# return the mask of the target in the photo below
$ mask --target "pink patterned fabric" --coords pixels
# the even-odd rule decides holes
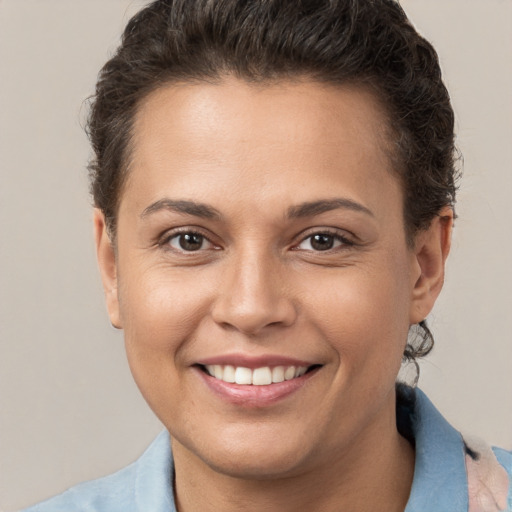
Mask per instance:
[[[476,461],[466,454],[466,469],[468,478],[469,506],[468,512],[507,512],[507,499],[509,484],[509,479],[507,473],[497,460],[491,448],[483,442],[477,439],[464,437],[468,447],[480,455]]]

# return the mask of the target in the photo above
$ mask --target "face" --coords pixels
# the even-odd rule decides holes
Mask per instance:
[[[423,241],[410,248],[405,240],[402,191],[386,153],[385,118],[375,98],[366,91],[304,82],[257,86],[228,78],[220,84],[175,85],[155,91],[143,102],[136,118],[130,174],[120,201],[116,253],[109,245],[100,212],[96,214],[98,253],[112,322],[124,329],[129,365],[144,398],[172,434],[175,451],[222,473],[262,478],[293,474],[378,443],[380,436],[394,428],[394,385],[410,324],[423,320],[437,294],[427,279],[435,266]]]

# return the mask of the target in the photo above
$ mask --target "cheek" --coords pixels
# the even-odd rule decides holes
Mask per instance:
[[[322,283],[316,282],[315,291],[309,297],[309,306],[304,308],[311,313],[311,321],[336,352],[342,365],[356,371],[370,364],[393,368],[399,367],[409,328],[410,293],[406,271],[407,266],[397,261],[387,263],[381,261],[376,265],[363,269],[357,266],[337,269],[336,274]]]
[[[168,416],[171,411],[178,416],[180,409],[180,401],[173,398],[183,396],[186,392],[186,382],[183,378],[187,349],[203,319],[207,314],[210,292],[207,282],[203,281],[203,287],[187,286],[188,279],[179,274],[155,268],[141,272],[123,272],[125,267],[121,267],[119,283],[119,295],[127,358],[134,380],[151,408],[164,424],[170,424]]]
[[[133,273],[127,273],[127,280],[121,274],[119,288],[121,318],[127,341],[131,344],[143,345],[145,349],[169,351],[170,347],[176,349],[176,345],[200,320],[203,312],[207,309],[209,301],[209,288],[205,281],[201,287],[193,286],[187,286],[187,279],[176,273],[164,272],[157,270],[152,270],[139,275]]]
[[[145,399],[162,421],[166,422],[160,413],[169,409],[169,397],[180,395],[185,391],[182,376],[185,365],[187,350],[196,331],[207,314],[210,300],[210,290],[206,280],[201,281],[203,286],[187,286],[191,281],[179,273],[153,269],[140,273],[120,273],[119,289],[121,316],[123,323],[126,352],[130,368],[135,381]]]

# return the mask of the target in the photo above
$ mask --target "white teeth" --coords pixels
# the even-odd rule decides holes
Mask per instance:
[[[286,368],[284,375],[285,380],[290,380],[294,378],[295,376],[295,367],[293,366]]]
[[[237,367],[235,371],[235,380],[236,384],[252,384],[252,373],[251,369],[243,367]]]
[[[214,365],[213,371],[214,370],[213,375],[214,373],[215,378],[223,380],[223,369],[221,365]]]
[[[235,381],[235,369],[234,367],[230,365],[226,365],[224,368],[224,372],[222,380],[229,383],[234,383]]]
[[[300,377],[306,373],[308,367],[304,366],[297,367],[293,366],[260,367],[253,370],[245,367],[235,367],[231,365],[206,365],[206,369],[211,376],[228,383],[234,383],[244,385],[269,385],[274,383],[278,383]]]
[[[285,379],[284,375],[285,371],[283,366],[277,366],[272,369],[272,382],[275,383],[283,382]]]
[[[295,371],[295,377],[299,377],[303,375],[304,375],[307,370],[307,368],[305,367],[297,367]]]
[[[252,379],[252,385],[268,385],[272,383],[272,373],[269,367],[258,368],[253,370]]]

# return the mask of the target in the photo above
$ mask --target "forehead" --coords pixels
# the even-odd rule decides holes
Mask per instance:
[[[198,82],[173,84],[156,89],[142,101],[137,111],[134,125],[135,145],[156,143],[166,131],[176,146],[181,146],[186,141],[188,146],[195,141],[199,149],[206,151],[205,143],[210,138],[221,137],[228,142],[248,145],[252,139],[257,142],[271,142],[286,141],[291,144],[299,138],[308,140],[311,145],[328,145],[334,137],[356,138],[367,144],[377,145],[381,150],[385,150],[388,144],[387,135],[389,130],[385,110],[375,94],[367,88],[354,85],[338,86],[305,80],[285,81],[257,84],[229,77],[217,83]],[[343,132],[335,128],[343,123]]]
[[[230,77],[219,83],[172,84],[154,91],[140,105],[134,122],[132,156],[127,189],[136,190],[141,202],[158,200],[167,183],[174,194],[202,196],[203,201],[211,199],[214,189],[224,187],[243,195],[251,194],[269,197],[278,191],[308,201],[316,194],[325,195],[330,186],[343,180],[351,193],[356,194],[365,189],[373,189],[377,198],[383,181],[396,182],[388,153],[388,127],[385,112],[375,95],[365,89],[352,86],[332,86],[309,81],[282,82],[254,85]]]

